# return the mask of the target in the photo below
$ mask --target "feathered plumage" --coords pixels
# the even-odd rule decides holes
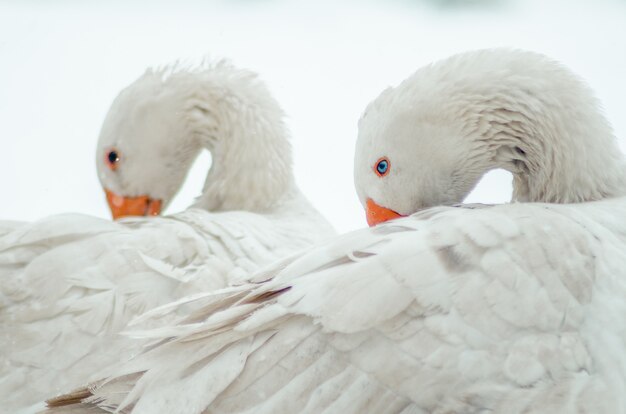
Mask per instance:
[[[132,359],[102,372],[103,379],[69,397],[50,399],[50,412],[193,413],[518,413],[626,413],[626,221],[624,159],[589,90],[565,68],[540,55],[503,49],[465,53],[420,70],[397,88],[388,90],[369,106],[360,124],[354,179],[361,199],[398,213],[414,215],[344,235],[256,274],[246,286],[183,299],[145,314],[130,334],[153,343]],[[515,196],[525,202],[482,208],[430,207],[460,201],[485,171],[497,167],[510,168],[515,175]],[[153,329],[153,323],[185,309],[187,314],[174,323]],[[384,175],[376,168],[381,157],[388,161]]]
[[[29,224],[0,223],[0,376],[0,398],[3,410],[14,411],[93,379],[102,368],[135,354],[142,345],[117,335],[130,319],[152,308],[190,294],[224,287],[281,257],[334,234],[331,227],[298,190],[293,181],[290,149],[279,106],[253,74],[221,64],[191,72],[176,70],[164,77],[149,72],[120,94],[106,119],[98,148],[117,147],[124,160],[114,171],[99,162],[102,184],[124,194],[151,194],[167,203],[185,177],[190,151],[180,149],[204,144],[215,154],[204,192],[196,207],[165,218],[135,219],[113,222],[77,214],[60,215]],[[255,153],[253,162],[244,154]]]
[[[365,413],[432,412],[573,412],[616,413],[625,410],[626,362],[623,357],[626,280],[626,230],[620,217],[626,214],[626,199],[583,205],[514,204],[482,209],[441,208],[345,235],[294,260],[281,270],[280,266],[257,277],[273,279],[244,287],[236,292],[215,293],[153,311],[146,318],[158,321],[180,308],[189,308],[189,315],[176,324],[159,329],[133,332],[135,337],[152,339],[155,344],[129,362],[102,372],[113,377],[93,385],[84,407],[96,405],[111,411],[139,413],[262,412],[282,413],[301,412]]]

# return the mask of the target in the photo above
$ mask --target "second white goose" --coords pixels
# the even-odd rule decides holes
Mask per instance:
[[[210,150],[213,160],[202,194],[191,209],[168,217],[140,218],[111,222],[83,215],[71,214],[51,217],[30,224],[10,225],[0,239],[0,399],[4,410],[13,412],[86,380],[90,374],[134,352],[117,334],[133,316],[187,294],[221,288],[265,264],[334,234],[331,227],[298,190],[293,178],[291,151],[282,110],[255,74],[221,63],[191,69],[169,68],[149,71],[122,92],[114,102],[103,125],[97,152],[99,175],[115,218],[131,214],[156,214],[172,200],[200,149]]]

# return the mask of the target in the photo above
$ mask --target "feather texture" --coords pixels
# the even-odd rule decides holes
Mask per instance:
[[[54,216],[35,223],[18,226],[0,237],[0,356],[0,396],[5,410],[15,410],[80,385],[111,363],[128,358],[140,349],[141,341],[128,343],[128,338],[117,335],[132,318],[158,306],[188,295],[215,290],[236,282],[241,277],[287,254],[303,248],[332,234],[328,224],[302,199],[296,197],[269,215],[241,212],[210,213],[195,208],[166,218],[129,219],[120,223],[78,215]],[[158,325],[170,319],[186,305],[160,315]]]
[[[184,307],[187,315],[155,331],[137,331],[134,336],[154,341],[133,359],[101,373],[107,380],[90,385],[90,396],[80,404],[64,405],[62,397],[50,413],[88,412],[93,409],[126,413],[321,413],[546,413],[617,413],[626,411],[626,359],[623,351],[626,340],[626,255],[625,198],[576,205],[512,204],[479,209],[440,207],[372,228],[350,233],[259,273],[254,282],[229,292],[194,297],[152,315],[158,322]],[[141,324],[152,325],[149,315]]]

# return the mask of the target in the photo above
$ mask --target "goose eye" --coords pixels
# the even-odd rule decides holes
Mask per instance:
[[[120,160],[119,152],[116,150],[110,150],[106,155],[106,162],[108,166],[111,170],[115,170]]]
[[[390,164],[387,158],[382,158],[377,161],[377,162],[374,167],[375,172],[378,176],[382,177],[388,174],[389,170]]]

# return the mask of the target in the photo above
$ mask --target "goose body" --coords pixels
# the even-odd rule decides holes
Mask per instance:
[[[398,87],[386,91],[369,106],[360,123],[355,162],[355,184],[373,227],[346,234],[254,275],[248,284],[235,289],[196,295],[146,313],[129,335],[154,342],[135,358],[101,372],[103,380],[49,401],[49,412],[194,413],[321,413],[615,413],[626,412],[626,242],[624,160],[589,88],[566,69],[542,55],[497,48],[460,55],[421,69]],[[484,172],[492,168],[507,168],[514,173],[515,198],[525,202],[496,206],[433,206],[460,202]],[[184,308],[188,312],[175,323],[151,329],[155,323]]]
[[[186,295],[225,287],[256,269],[332,235],[332,228],[304,197],[293,182],[290,150],[280,108],[255,76],[222,63],[193,70],[179,69],[148,73],[124,91],[115,102],[105,122],[98,149],[98,160],[104,159],[114,145],[121,158],[115,169],[99,161],[100,179],[108,193],[114,192],[116,198],[155,198],[165,207],[186,175],[186,169],[202,146],[213,152],[213,163],[203,193],[191,209],[166,217],[130,218],[115,222],[78,214],[55,215],[33,223],[6,223],[0,236],[0,355],[0,399],[5,410],[38,410],[36,403],[53,394],[81,384],[99,370],[136,352],[140,346],[118,335],[130,319],[150,309]],[[252,166],[246,152],[256,149]],[[152,179],[146,182],[142,170]]]
[[[626,363],[624,356],[625,268],[626,228],[621,218],[626,212],[626,198],[586,205],[513,204],[481,209],[442,207],[345,235],[302,256],[282,269],[278,266],[269,272],[274,279],[231,292],[195,298],[150,313],[157,321],[182,305],[194,310],[184,320],[162,329],[132,332],[135,337],[152,339],[156,345],[127,363],[102,372],[113,376],[103,384],[95,383],[82,408],[138,413],[201,413],[212,412],[247,413],[418,413],[475,412],[520,413],[577,412],[616,413],[625,411]],[[258,276],[259,282],[269,277],[266,272]],[[64,413],[64,406],[51,411]]]

